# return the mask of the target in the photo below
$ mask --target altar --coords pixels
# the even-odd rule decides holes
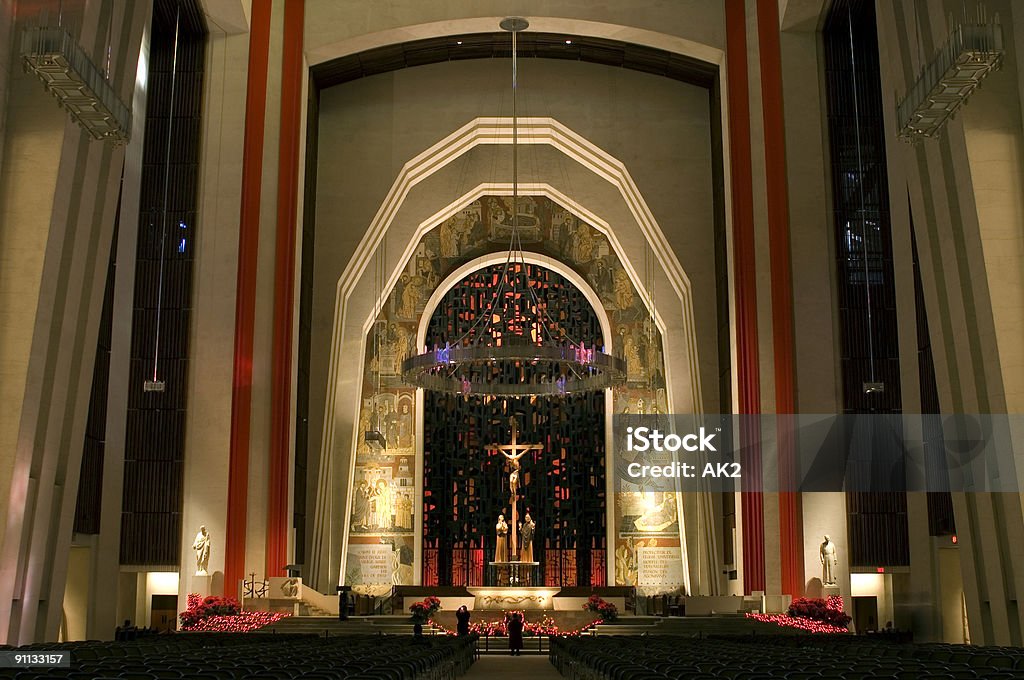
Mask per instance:
[[[559,592],[560,588],[522,586],[524,587],[473,587],[467,588],[474,598],[473,611],[495,610],[555,610],[555,597]]]
[[[633,587],[594,588],[586,587],[528,586],[515,587],[481,586],[438,587],[418,586],[396,586],[393,593],[393,602],[396,612],[405,612],[412,603],[428,596],[436,596],[441,602],[441,610],[437,613],[439,618],[450,618],[454,627],[454,612],[462,605],[475,612],[498,612],[516,610],[541,610],[551,612],[579,612],[585,619],[584,606],[591,594],[598,594],[607,602],[615,604],[621,615],[628,615],[627,600],[633,600]]]

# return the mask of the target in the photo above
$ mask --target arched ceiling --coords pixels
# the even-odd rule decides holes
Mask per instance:
[[[583,61],[645,72],[708,88],[712,86],[718,73],[718,65],[691,57],[642,45],[595,37],[524,31],[518,36],[518,57]],[[472,59],[511,58],[510,38],[506,31],[435,37],[384,46],[330,60],[311,66],[310,71],[317,87],[324,88],[360,78],[410,67],[449,61]]]

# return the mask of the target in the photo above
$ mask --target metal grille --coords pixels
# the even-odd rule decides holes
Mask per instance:
[[[518,417],[522,441],[543,443],[543,451],[530,453],[523,458],[521,516],[528,510],[538,525],[532,548],[547,585],[604,584],[604,573],[592,574],[594,564],[602,564],[606,543],[605,447],[604,394],[599,392],[562,397],[506,398],[425,393],[424,440],[424,542],[423,583],[429,585],[483,585],[488,572],[482,565],[494,559],[496,539],[494,526],[500,513],[510,518],[507,484],[508,467],[503,456],[486,448],[494,443],[508,443],[510,415]],[[502,264],[473,272],[446,294],[431,318],[425,342],[430,346],[462,337],[490,305]],[[557,273],[535,265],[528,265],[516,275],[526,275],[556,324],[574,338],[599,347],[603,341],[597,316],[582,293]],[[521,333],[513,321],[491,325],[496,333]],[[600,551],[602,556],[595,561],[593,552]]]

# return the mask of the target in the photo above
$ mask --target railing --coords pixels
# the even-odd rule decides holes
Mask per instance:
[[[298,595],[300,600],[321,610],[335,616],[339,615],[339,598],[335,595],[325,595],[302,583]]]
[[[394,614],[394,605],[395,601],[394,590],[388,595],[374,598],[374,611],[379,615],[384,615],[385,613]]]
[[[249,575],[251,579],[247,580],[243,579],[242,584],[242,592],[244,599],[258,599],[265,598],[267,595],[269,584],[268,580],[256,580],[254,572]]]
[[[483,643],[483,652],[488,654],[491,650],[491,637],[495,638],[495,642],[494,651],[508,651],[508,637],[486,634],[480,636],[476,644],[477,653],[479,653],[481,640]],[[547,642],[547,649],[551,649],[551,644],[548,636],[540,635],[524,635],[522,651],[533,651],[534,649],[541,653],[545,653],[545,642]]]

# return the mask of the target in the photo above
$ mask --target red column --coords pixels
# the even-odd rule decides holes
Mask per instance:
[[[732,198],[734,281],[736,308],[737,373],[739,413],[755,415],[760,413],[755,252],[754,247],[753,197],[750,141],[745,4],[744,0],[725,0],[728,116]],[[743,419],[740,431],[741,459],[743,474],[741,501],[744,589],[748,593],[765,588],[763,500],[760,488],[761,465],[757,428],[747,419]]]
[[[793,302],[787,182],[779,16],[777,0],[757,0],[757,18],[760,58],[765,154],[769,248],[771,267],[770,281],[773,324],[773,341],[776,413],[781,415],[778,419],[779,496],[781,572],[783,593],[801,597],[804,590],[802,525],[799,494],[785,490],[791,488],[794,476],[794,447],[791,415],[795,412],[793,329]]]
[[[245,556],[250,425],[256,278],[260,209],[271,0],[253,0],[251,14],[245,125],[244,129],[236,304],[228,492],[225,552],[224,588],[227,595],[234,595],[239,581],[245,574]]]
[[[304,0],[286,0],[284,17],[279,154],[272,369],[272,395],[266,549],[266,576],[280,576],[288,562],[290,457],[291,445],[291,401],[293,304],[295,272],[296,228],[297,219],[302,82]]]

